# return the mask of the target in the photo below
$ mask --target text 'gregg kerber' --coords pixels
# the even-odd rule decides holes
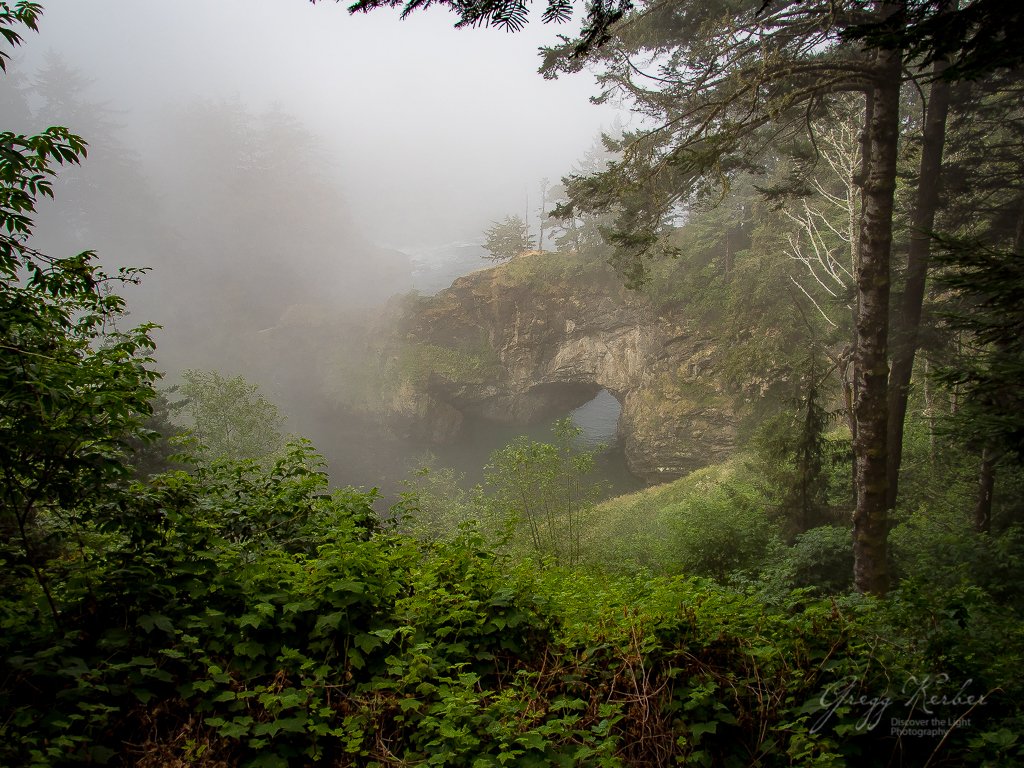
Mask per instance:
[[[857,730],[874,730],[883,719],[886,712],[894,703],[894,699],[888,695],[876,696],[855,693],[861,683],[857,678],[850,678],[828,685],[819,700],[824,710],[811,726],[810,733],[817,733],[831,721],[842,706],[863,711],[855,726]],[[953,692],[948,675],[944,673],[936,676],[927,675],[920,678],[912,676],[904,683],[900,698],[902,705],[910,712],[919,711],[928,715],[935,714],[935,708],[948,707],[972,707],[986,705],[986,694],[969,694],[965,692],[974,680],[969,679]]]

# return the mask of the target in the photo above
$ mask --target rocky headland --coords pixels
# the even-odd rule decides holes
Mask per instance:
[[[527,423],[563,414],[607,389],[622,405],[618,428],[630,470],[647,481],[669,480],[725,458],[733,451],[741,418],[736,400],[715,368],[716,342],[711,333],[688,319],[685,308],[660,306],[642,293],[628,290],[608,266],[559,253],[528,253],[501,265],[466,275],[432,297],[407,297],[392,307],[388,340],[376,350],[376,374],[364,399],[401,435],[438,444],[457,439],[466,419],[483,419],[507,423]]]

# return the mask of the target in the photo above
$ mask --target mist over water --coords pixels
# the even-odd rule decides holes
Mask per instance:
[[[411,276],[413,289],[425,295],[432,295],[449,286],[456,278],[494,265],[484,258],[488,255],[481,242],[455,241],[450,243],[426,247],[403,247],[398,249],[409,256],[412,268]]]
[[[315,409],[309,404],[319,401],[315,392],[295,400],[287,399],[302,388],[294,382],[276,390],[292,416],[289,428],[309,437],[325,456],[334,483],[379,487],[387,499],[393,499],[412,472],[426,465],[451,467],[464,476],[464,485],[468,487],[484,481],[486,465],[491,454],[517,439],[524,437],[539,442],[551,442],[554,419],[526,425],[506,424],[480,419],[467,418],[457,439],[446,445],[437,445],[390,437],[369,419],[340,412],[322,401]],[[643,487],[644,483],[629,471],[617,432],[621,404],[607,390],[601,390],[592,400],[566,413],[581,430],[579,448],[597,453],[595,476],[607,484],[606,496],[626,493]],[[481,256],[486,253],[478,243],[458,241],[451,243],[421,248],[401,246],[400,251],[409,257],[413,290],[425,295],[432,295],[449,286],[457,278],[495,265]]]
[[[608,484],[608,495],[617,495],[639,489],[645,484],[629,472],[622,449],[616,435],[616,428],[621,406],[615,398],[605,390],[601,390],[592,400],[566,414],[582,431],[578,443],[580,449],[596,452],[596,465],[595,476]],[[485,479],[484,467],[490,454],[522,436],[538,442],[552,442],[552,430],[555,418],[528,425],[510,425],[481,420],[467,420],[460,438],[451,445],[432,448],[427,453],[432,454],[438,464],[452,467],[465,474],[467,487]]]
[[[512,213],[539,220],[539,181],[567,173],[613,116],[613,110],[586,103],[595,90],[589,75],[546,82],[536,74],[538,47],[564,31],[534,23],[520,36],[491,29],[455,31],[445,14],[420,14],[404,23],[388,13],[351,17],[337,4],[279,0],[182,0],[168,4],[141,0],[46,1],[39,35],[29,34],[0,84],[0,104],[6,128],[31,132],[63,124],[89,141],[89,156],[81,166],[61,169],[53,200],[40,208],[35,246],[58,257],[94,249],[105,267],[149,267],[140,284],[120,287],[130,304],[129,324],[156,322],[157,363],[170,387],[187,368],[212,369],[255,382],[286,416],[285,431],[309,437],[327,459],[333,484],[380,487],[391,495],[428,452],[478,482],[489,454],[521,434],[550,440],[550,423],[516,427],[474,422],[454,445],[440,447],[415,444],[392,435],[372,418],[345,408],[344,380],[374,341],[375,319],[400,294],[434,295],[460,276],[491,266],[481,245],[486,227]],[[635,483],[614,445],[618,403],[606,393],[574,413],[588,447],[605,443],[601,470],[622,490]]]
[[[423,466],[451,467],[464,476],[464,487],[484,482],[486,465],[491,454],[521,437],[540,442],[551,442],[554,419],[527,425],[502,424],[484,420],[467,419],[458,438],[448,445],[434,445],[407,440],[389,439],[369,420],[363,421],[351,415],[343,416],[336,410],[321,404],[319,413],[314,407],[290,408],[286,405],[290,418],[286,427],[309,437],[325,457],[333,484],[378,487],[387,500],[393,500],[410,474]],[[579,449],[596,451],[595,477],[606,483],[608,496],[630,492],[644,487],[644,483],[628,471],[622,447],[616,436],[616,424],[621,407],[612,395],[603,390],[592,400],[567,414],[583,431],[579,441]]]
[[[578,427],[582,429],[581,442],[591,448],[599,446],[611,446],[617,442],[616,432],[618,419],[621,412],[621,404],[606,390],[602,389],[592,400],[570,412],[570,416]]]

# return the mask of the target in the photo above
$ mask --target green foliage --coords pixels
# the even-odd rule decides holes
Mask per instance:
[[[790,409],[783,410],[774,418],[763,423],[755,440],[758,454],[757,467],[764,477],[768,496],[779,500],[774,512],[788,534],[792,536],[831,522],[839,515],[830,506],[830,469],[843,459],[848,440],[831,433],[838,414],[828,412],[824,406],[826,381],[815,358],[811,357],[805,374],[799,382],[799,391]]]
[[[939,368],[938,379],[960,393],[961,401],[953,425],[957,435],[976,446],[990,447],[1000,455],[1005,454],[1019,463],[1024,463],[1024,396],[1020,387],[1024,377],[1024,262],[1020,248],[1024,246],[1024,235],[1018,235],[1017,250],[1000,250],[986,247],[982,244],[947,240],[936,258],[950,269],[941,279],[952,295],[947,296],[945,319],[953,329],[963,333],[958,355]]]
[[[853,563],[851,531],[848,527],[833,525],[821,525],[798,534],[793,543],[783,554],[778,563],[769,568],[769,582],[784,593],[794,589],[806,589],[827,594],[842,594],[852,589]]]
[[[406,489],[396,510],[404,530],[425,541],[452,541],[471,532],[496,551],[550,565],[576,565],[580,560],[580,548],[595,502],[602,490],[601,484],[593,479],[595,451],[579,450],[580,429],[567,418],[553,424],[553,442],[543,443],[521,437],[491,455],[485,470],[486,482],[469,490],[463,489],[464,479],[452,470],[428,465],[420,468],[406,484]]]
[[[474,529],[489,542],[498,543],[504,534],[502,522],[492,517],[482,487],[465,490],[465,477],[451,468],[434,466],[432,456],[404,482],[405,489],[400,495],[400,501],[392,511],[398,516],[402,529],[417,538],[426,541],[452,541],[469,528]]]
[[[612,215],[592,215],[577,208],[567,196],[567,189],[562,183],[551,188],[549,200],[555,205],[547,218],[554,232],[554,238],[558,252],[566,255],[586,253],[595,261],[606,262],[614,253],[605,241],[601,231],[612,223]],[[577,175],[601,171],[613,157],[599,139],[574,165],[572,174]]]
[[[794,398],[791,382],[805,378],[810,350],[819,355],[846,341],[805,299],[794,283],[794,275],[804,282],[792,258],[786,258],[792,221],[763,201],[757,185],[765,180],[752,174],[738,174],[731,182],[728,194],[712,203],[693,204],[683,225],[666,231],[659,241],[660,254],[643,261],[645,281],[641,290],[658,306],[671,311],[682,311],[700,328],[708,330],[716,345],[714,360],[717,379],[726,385],[728,395],[757,409],[768,403],[776,405]],[[769,175],[773,179],[785,172],[785,163],[777,163]]]
[[[411,549],[384,543],[362,549],[377,526],[371,496],[348,491],[326,494],[326,476],[315,469],[308,446],[297,444],[267,473],[250,463],[218,462],[191,476],[180,473],[159,478],[150,488],[136,487],[121,514],[94,530],[103,546],[83,554],[77,578],[61,584],[62,609],[76,618],[75,630],[67,636],[40,631],[30,619],[32,604],[23,598],[3,604],[5,675],[9,682],[0,695],[0,706],[7,713],[2,761],[6,764],[65,764],[120,753],[123,747],[102,735],[136,726],[149,703],[167,700],[168,725],[176,728],[189,721],[182,703],[204,716],[203,731],[234,739],[245,733],[252,741],[251,761],[268,742],[278,757],[317,753],[316,714],[305,709],[325,696],[315,665],[302,666],[303,654],[322,653],[324,660],[359,655],[334,643],[338,625],[366,630],[365,613],[394,595],[390,568],[408,558]],[[281,668],[296,674],[293,686],[271,682]],[[76,685],[70,707],[58,704],[69,679]],[[25,685],[32,685],[37,694],[29,703],[16,694]],[[89,590],[83,588],[82,575],[91,577]],[[244,715],[254,707],[261,721]]]
[[[181,428],[174,423],[174,416],[183,404],[171,400],[170,396],[177,390],[173,386],[170,390],[156,393],[149,404],[151,411],[143,423],[145,435],[128,439],[129,462],[137,479],[141,479],[173,469],[180,469],[183,465],[175,460],[181,452]]]
[[[36,31],[38,27],[38,19],[42,12],[42,8],[39,3],[26,0],[20,0],[12,5],[7,2],[0,3],[0,35],[5,43],[13,48],[21,44],[23,40],[18,26],[23,26],[31,30]],[[5,71],[11,55],[6,51],[0,50],[0,71]]]
[[[672,570],[687,574],[712,577],[722,583],[731,575],[744,572],[754,572],[761,567],[777,543],[777,529],[768,519],[763,507],[763,498],[753,486],[742,481],[705,488],[704,493],[681,501],[663,510],[660,515],[667,521],[668,534],[666,558]]]
[[[644,569],[662,574],[682,574],[715,578],[721,582],[755,574],[773,560],[780,546],[778,527],[768,516],[769,500],[749,472],[737,460],[726,464],[698,470],[677,481],[604,502],[597,506],[586,527],[583,549],[585,561],[613,571]]]
[[[197,441],[196,449],[202,459],[267,460],[283,445],[280,430],[284,419],[279,416],[277,407],[261,394],[258,385],[249,383],[241,375],[229,378],[215,371],[186,370],[182,374],[183,384],[179,387],[184,400],[182,407],[188,415],[189,434]]]
[[[513,286],[523,286],[540,285],[548,287],[566,284],[572,281],[590,281],[607,286],[618,286],[618,282],[613,273],[599,256],[591,250],[570,253],[534,252],[523,258],[513,260],[501,266],[500,280]]]
[[[515,32],[522,29],[529,21],[530,0],[481,0],[471,3],[458,3],[451,0],[441,2],[459,15],[456,27],[492,26]],[[579,40],[574,44],[575,55],[583,55],[592,47],[600,45],[610,38],[609,28],[633,6],[629,0],[597,0],[587,4]],[[415,0],[358,0],[348,7],[349,13],[366,12],[385,7],[392,8],[402,7],[402,19],[418,10],[429,6]],[[562,23],[573,18],[573,4],[567,0],[546,0],[541,18],[544,23]]]
[[[556,422],[553,428],[554,443],[539,443],[522,437],[492,455],[486,469],[487,486],[490,493],[488,503],[492,514],[506,526],[509,533],[521,542],[525,540],[534,554],[541,560],[550,559],[556,564],[575,565],[580,560],[580,545],[587,519],[600,492],[600,487],[588,479],[594,468],[594,451],[578,451],[576,444],[582,431],[567,418]]]
[[[132,482],[125,446],[142,437],[154,394],[147,327],[120,333],[113,324],[124,307],[89,254],[54,260],[28,245],[36,199],[50,194],[53,162],[74,162],[85,145],[62,128],[33,137],[0,134],[0,470],[0,765],[40,767],[77,764],[293,766],[314,764],[384,766],[765,766],[1012,765],[1024,762],[1024,685],[1020,673],[1024,642],[1019,584],[1024,573],[1024,533],[1013,523],[993,535],[970,532],[946,461],[922,462],[919,485],[946,483],[901,518],[891,537],[900,586],[886,602],[845,594],[818,600],[813,589],[843,590],[849,531],[817,526],[784,548],[767,511],[780,499],[741,461],[696,472],[682,481],[593,508],[584,480],[593,459],[574,451],[572,427],[563,422],[552,445],[521,441],[493,456],[489,488],[456,498],[446,509],[448,477],[406,498],[387,524],[374,513],[375,492],[329,491],[321,460],[307,442],[290,442],[274,461],[209,459],[191,473],[171,472]],[[240,402],[254,443],[277,412],[244,381],[195,373],[198,396],[214,421]],[[824,468],[802,461],[821,449],[820,415],[808,396],[802,449],[793,449],[798,475],[819,481]],[[0,3],[0,32],[10,44],[15,22],[34,27],[37,5]],[[943,724],[927,737],[891,730],[889,717],[918,717],[923,706]],[[398,533],[404,513],[447,512],[429,538]],[[504,542],[526,543],[532,557],[516,559],[487,540],[493,523]],[[637,574],[613,577],[572,567],[536,567],[537,557],[546,566],[581,561]],[[438,367],[464,372],[464,361],[440,354]],[[486,513],[480,526],[457,524],[478,509]],[[643,566],[684,576],[653,576]]]
[[[757,760],[764,765],[884,765],[898,749],[912,765],[916,748],[860,724],[866,710],[851,702],[829,711],[828,694],[854,681],[856,696],[895,695],[907,676],[933,670],[913,646],[910,617],[898,614],[908,645],[881,641],[892,620],[887,608],[871,601],[821,603],[793,594],[774,610],[758,600],[701,580],[634,578],[608,580],[563,569],[542,570],[497,559],[472,532],[430,547],[378,526],[369,495],[348,490],[327,495],[325,475],[310,467],[308,448],[298,446],[262,481],[243,464],[219,463],[195,475],[171,474],[137,490],[130,509],[86,566],[97,578],[91,593],[75,587],[62,591],[75,631],[57,638],[25,618],[30,605],[6,595],[0,615],[4,682],[0,687],[0,760],[7,764],[44,766],[111,759],[168,764],[197,758],[235,765],[360,764],[445,766],[720,764]],[[995,736],[1008,720],[993,723],[988,750],[1013,749]],[[916,597],[915,617],[941,607]],[[257,529],[237,524],[263,518],[268,523]],[[31,686],[31,700],[17,695]]]
[[[1021,51],[1013,42],[1024,21],[1020,5],[1009,0],[980,0],[951,6],[940,0],[927,0],[907,5],[901,12],[906,15],[905,26],[895,27],[885,23],[863,23],[852,28],[846,35],[847,39],[867,41],[868,45],[887,48],[897,46],[906,51],[908,59],[920,58],[925,65],[941,59],[952,63],[942,76],[950,80],[976,80],[998,70],[1019,68],[1022,61]]]
[[[927,407],[920,398],[912,395],[910,402],[910,416],[906,424],[901,472],[901,495],[904,501],[898,506],[903,513],[911,513],[924,509],[933,510],[941,516],[959,514],[966,516],[973,503],[977,488],[977,456],[974,450],[957,439],[950,440],[940,433],[948,403],[933,403],[930,419],[917,416]]]
[[[962,508],[944,508],[938,505],[932,505],[903,516],[893,530],[892,537],[893,558],[899,576],[909,579],[927,577],[930,584],[940,590],[952,590],[968,584],[992,595],[1002,603],[1013,604],[1019,611],[1024,605],[1019,588],[1020,580],[1024,575],[1024,532],[1018,523],[997,534],[982,534],[975,531]]]
[[[102,507],[118,498],[117,483],[128,473],[124,452],[129,439],[143,436],[142,423],[149,411],[156,373],[146,367],[153,347],[148,325],[122,332],[115,325],[124,312],[124,301],[107,289],[112,282],[136,280],[137,270],[124,270],[112,277],[101,271],[91,251],[65,258],[50,257],[30,246],[37,200],[52,196],[55,165],[76,163],[85,152],[84,141],[63,128],[55,127],[35,136],[0,133],[0,349],[0,557],[7,575],[38,602],[56,628],[64,623],[58,594],[54,593],[53,570],[73,570],[67,563],[69,547],[87,548],[81,532],[104,514]],[[0,30],[9,44],[20,40],[11,29],[12,19],[34,28],[38,5],[20,2],[13,11],[4,3],[0,17]],[[31,574],[31,582],[20,583],[22,574]]]
[[[492,226],[485,231],[485,240],[484,247],[490,255],[490,259],[500,261],[508,260],[532,249],[533,243],[528,231],[527,225],[519,216],[510,216],[499,222],[494,222]]]

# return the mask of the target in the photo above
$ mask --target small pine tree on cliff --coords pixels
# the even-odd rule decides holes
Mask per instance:
[[[484,232],[486,237],[484,247],[490,255],[483,257],[498,261],[504,261],[512,258],[525,251],[531,250],[533,246],[528,230],[527,224],[518,216],[508,216],[501,222],[494,222],[492,226]]]

